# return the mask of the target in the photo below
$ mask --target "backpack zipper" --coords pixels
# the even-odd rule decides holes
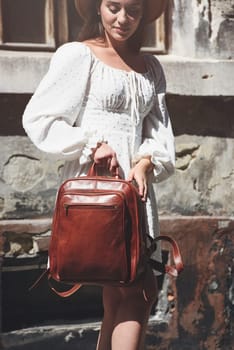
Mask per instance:
[[[118,206],[117,205],[113,205],[95,204],[88,203],[86,204],[78,204],[80,203],[74,204],[70,204],[64,203],[63,205],[64,207],[66,216],[68,216],[68,211],[70,207],[74,207],[90,209],[90,208],[93,209],[117,209]]]

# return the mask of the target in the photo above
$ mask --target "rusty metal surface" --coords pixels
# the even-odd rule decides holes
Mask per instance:
[[[174,300],[174,309],[171,309],[171,319],[168,327],[162,330],[157,330],[157,334],[154,340],[155,344],[159,343],[157,349],[162,350],[170,349],[209,350],[230,350],[234,348],[233,335],[233,308],[234,292],[233,287],[234,281],[233,276],[234,240],[234,220],[229,218],[207,217],[187,217],[177,218],[161,218],[161,229],[162,233],[169,234],[178,240],[182,253],[185,265],[185,269],[177,280],[170,280],[170,285],[168,292]],[[148,350],[156,348],[151,341],[152,345],[148,347]],[[155,332],[152,328],[150,332]]]
[[[147,350],[230,350],[234,348],[233,336],[234,290],[233,266],[234,254],[234,219],[226,217],[184,217],[160,217],[161,233],[170,235],[176,239],[180,247],[185,265],[185,269],[178,278],[164,277],[161,300],[157,307],[157,312],[161,311],[162,315],[161,320],[153,318],[149,324],[147,335]],[[32,295],[32,300],[27,299],[30,305],[45,305],[49,302],[52,307],[52,303],[47,294],[48,286],[44,285],[45,293],[40,289],[36,295]],[[163,244],[163,250],[168,251],[169,245]],[[21,284],[29,284],[29,281],[21,280]],[[69,309],[66,304],[67,317],[69,317]],[[14,300],[14,293],[11,299],[8,293],[7,299]],[[81,298],[80,294],[77,298],[77,303]],[[90,303],[90,294],[87,298]],[[54,313],[51,309],[51,318]],[[44,294],[44,300],[40,299]]]

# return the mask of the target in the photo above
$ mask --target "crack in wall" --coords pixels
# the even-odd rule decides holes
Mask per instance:
[[[190,166],[192,162],[196,157],[198,150],[200,146],[197,144],[193,143],[190,143],[186,144],[181,144],[177,145],[176,150],[176,169],[183,171],[187,170]]]
[[[9,164],[12,159],[21,158],[25,158],[29,160],[37,161],[41,161],[38,158],[24,154],[22,154],[18,153],[20,154],[15,153],[17,154],[12,154],[8,159],[4,165],[5,166]]]
[[[11,186],[14,190],[22,192],[27,191],[31,189],[36,186],[36,184],[42,180],[44,175],[44,171],[41,163],[39,159],[27,155],[21,154],[14,154],[9,157],[7,161],[4,165],[3,172],[3,179],[7,185]]]
[[[211,0],[208,0],[208,15],[209,31],[209,38],[213,37],[212,36],[212,15],[211,4]]]

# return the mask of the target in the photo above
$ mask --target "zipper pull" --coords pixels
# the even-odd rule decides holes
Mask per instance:
[[[68,216],[68,212],[69,206],[68,204],[64,203],[65,215]]]

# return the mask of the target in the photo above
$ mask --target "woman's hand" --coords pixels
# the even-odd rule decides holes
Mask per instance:
[[[142,201],[146,201],[147,193],[147,184],[148,176],[149,172],[153,170],[153,165],[150,159],[151,158],[142,158],[130,171],[128,178],[128,181],[132,181],[135,180],[138,186],[138,190],[140,195],[142,199]]]
[[[112,173],[114,173],[119,166],[119,164],[117,160],[116,153],[108,144],[103,142],[93,151],[93,159],[96,164],[101,167],[105,168],[111,172]]]

